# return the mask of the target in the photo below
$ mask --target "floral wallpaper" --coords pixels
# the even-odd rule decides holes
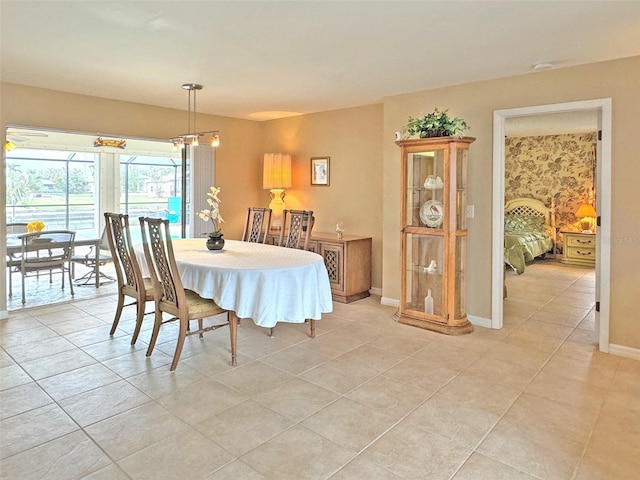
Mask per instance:
[[[554,197],[556,208],[556,226],[563,230],[580,231],[579,219],[574,214],[583,203],[595,204],[596,132],[580,134],[567,134],[543,136],[515,137],[507,138],[505,142],[505,201],[521,197],[529,197],[537,199],[549,206]]]

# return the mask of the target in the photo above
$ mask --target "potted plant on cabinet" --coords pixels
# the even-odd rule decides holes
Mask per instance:
[[[436,107],[433,112],[415,118],[410,116],[407,123],[403,128],[402,133],[411,136],[417,135],[421,138],[426,138],[452,136],[460,136],[470,128],[464,120],[456,117],[450,117],[447,110],[441,111]]]

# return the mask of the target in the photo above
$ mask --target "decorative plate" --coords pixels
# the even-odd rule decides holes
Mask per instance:
[[[443,206],[441,202],[437,200],[429,200],[422,205],[420,209],[420,218],[423,223],[428,227],[433,228],[438,228],[442,226],[444,213]]]

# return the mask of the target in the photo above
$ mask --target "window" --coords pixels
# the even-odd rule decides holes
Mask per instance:
[[[135,155],[124,155],[120,154],[120,211],[130,216],[131,231],[134,242],[139,239],[139,225],[137,221],[138,217],[142,216],[169,219],[171,235],[179,239],[180,235],[181,210],[182,206],[181,177],[181,159]]]
[[[6,152],[6,222],[27,222],[41,219],[48,229],[74,229],[80,237],[94,237],[99,234],[104,221],[102,212],[121,212],[129,215],[132,228],[139,230],[137,218],[143,216],[165,218],[170,221],[172,234],[181,237],[182,207],[182,156],[180,151],[172,152],[170,143],[155,140],[129,139],[125,149],[100,146],[96,147],[94,135],[49,131],[38,131],[21,128],[19,133],[24,137],[16,149]],[[140,232],[133,232],[137,240]]]
[[[94,235],[96,215],[94,192],[95,192],[95,174],[97,155],[92,153],[28,149],[20,148],[7,153],[6,190],[7,222],[29,222],[35,220],[43,220],[48,230],[61,229],[71,229],[80,233],[84,231],[90,236]]]

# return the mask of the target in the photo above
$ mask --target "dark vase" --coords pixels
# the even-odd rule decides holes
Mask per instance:
[[[219,250],[223,249],[225,242],[223,238],[221,237],[207,237],[206,243],[206,247],[210,250]]]

